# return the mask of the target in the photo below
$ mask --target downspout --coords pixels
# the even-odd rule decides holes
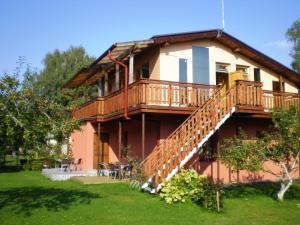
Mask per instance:
[[[108,54],[109,59],[117,64],[121,66],[125,69],[125,79],[124,96],[124,116],[126,120],[130,120],[130,118],[128,116],[128,69],[127,65],[126,65],[119,61],[113,58],[111,54],[111,51],[109,51]]]

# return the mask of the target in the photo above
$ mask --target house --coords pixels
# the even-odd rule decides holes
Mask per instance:
[[[236,134],[240,127],[252,137],[256,137],[263,131],[271,130],[271,110],[276,107],[287,107],[292,104],[300,104],[298,89],[300,85],[300,75],[288,68],[225,32],[221,30],[202,31],[152,36],[149,40],[115,43],[89,66],[80,70],[63,88],[76,88],[83,85],[95,85],[98,89],[98,97],[74,111],[74,117],[83,121],[82,130],[73,132],[72,138],[72,149],[74,157],[82,158],[83,170],[96,170],[99,162],[116,162],[122,160],[122,146],[130,146],[131,153],[142,161],[143,170],[156,187],[165,178],[170,179],[177,171],[180,166],[191,167],[202,173],[208,174],[213,179],[224,183],[257,180],[274,180],[275,177],[265,173],[250,174],[244,171],[234,172],[224,166],[217,157],[223,139]],[[268,161],[265,166],[276,170],[276,165]],[[300,170],[292,176],[300,178]]]

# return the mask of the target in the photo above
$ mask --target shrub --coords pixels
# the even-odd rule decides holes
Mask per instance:
[[[168,204],[174,203],[181,202],[183,203],[187,201],[193,201],[199,204],[202,204],[205,208],[210,209],[217,209],[217,199],[216,197],[218,189],[205,175],[199,175],[195,170],[189,169],[191,170],[181,170],[181,172],[175,175],[170,181],[166,181],[162,183],[162,187],[160,197],[164,199]],[[221,196],[219,199],[220,201],[219,206],[222,206],[221,200]]]
[[[26,164],[23,165],[23,169],[26,170],[41,171],[44,167],[46,164],[49,168],[54,167],[55,162],[54,159],[50,158],[40,158],[38,159],[33,159],[29,160]]]

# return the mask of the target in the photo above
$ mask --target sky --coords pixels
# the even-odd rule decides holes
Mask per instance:
[[[52,52],[56,49],[66,50],[71,46],[83,46],[89,55],[96,57],[100,56],[106,49],[116,42],[147,39],[154,35],[172,33],[222,28],[221,0],[106,0],[0,0],[0,73],[13,73],[16,67],[16,63],[19,57],[24,57],[26,62],[39,71],[43,68],[43,59],[47,53]],[[224,0],[225,24],[225,31],[285,65],[290,66],[292,59],[289,55],[291,44],[286,41],[285,33],[292,23],[300,17],[300,0]]]

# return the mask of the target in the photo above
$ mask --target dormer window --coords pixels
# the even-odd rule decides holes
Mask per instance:
[[[229,73],[229,64],[223,63],[216,63],[216,72],[221,73]]]

